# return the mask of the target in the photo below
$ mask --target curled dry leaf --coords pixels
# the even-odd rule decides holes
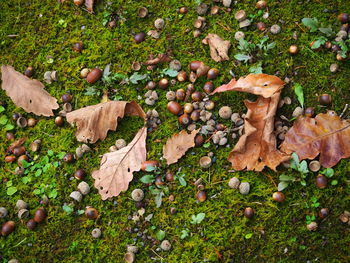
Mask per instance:
[[[330,168],[337,164],[341,159],[350,157],[350,122],[346,120],[342,120],[334,111],[327,111],[329,112],[319,114],[314,118],[303,116],[299,117],[294,123],[292,128],[286,133],[285,139],[280,148],[283,151],[289,154],[295,152],[298,156],[300,160],[305,159],[313,159],[320,154],[320,162],[323,167]]]
[[[12,153],[14,149],[22,145],[23,145],[23,144],[26,140],[27,138],[25,137],[23,138],[21,138],[15,141],[7,148],[6,152],[8,153]]]
[[[171,60],[170,56],[167,54],[160,54],[155,58],[154,59],[152,55],[151,58],[144,63],[144,65],[155,65],[159,63],[161,63],[170,62]]]
[[[213,93],[233,90],[251,93],[256,95],[260,95],[255,103],[245,99],[245,104],[248,109],[245,119],[244,129],[244,133],[240,138],[238,142],[230,153],[228,159],[235,170],[242,170],[246,168],[249,170],[262,171],[266,165],[274,171],[280,163],[290,159],[289,155],[281,152],[276,149],[276,138],[274,134],[274,118],[280,97],[281,90],[283,87],[284,83],[279,77],[263,74],[251,74],[244,78],[241,78],[237,81],[233,80],[228,84],[222,86],[216,89]]]
[[[54,115],[52,110],[57,109],[59,106],[56,99],[50,95],[47,91],[44,90],[44,86],[39,80],[31,79],[22,74],[18,72],[11,66],[7,65],[3,65],[1,68],[2,76],[2,89],[6,91],[6,93],[12,100],[16,106],[23,108],[26,112],[30,113],[34,113],[35,115],[50,116]]]
[[[169,165],[175,163],[185,154],[188,149],[194,147],[195,145],[194,139],[197,134],[200,131],[197,129],[198,130],[194,130],[189,134],[184,130],[177,134],[175,134],[170,138],[168,139],[166,143],[163,147],[163,156],[167,161],[167,165]]]
[[[133,178],[133,172],[141,170],[141,165],[146,159],[146,147],[147,127],[143,127],[138,132],[132,141],[125,147],[117,151],[105,153],[102,158],[100,166],[100,169],[93,172],[92,176],[95,180],[94,184],[103,200],[114,196],[118,196],[122,191],[126,191],[128,189],[129,183]]]
[[[202,43],[207,44],[209,45],[210,49],[210,53],[211,57],[214,61],[219,62],[227,60],[229,60],[228,52],[231,45],[230,41],[224,40],[217,35],[215,34],[209,33],[202,41]]]
[[[122,118],[126,115],[133,116],[139,116],[145,119],[146,115],[142,109],[136,102],[118,101],[107,101],[109,102],[100,103],[96,105],[85,107],[74,111],[67,114],[67,121],[72,124],[76,124],[77,128],[76,137],[78,141],[88,143],[86,142],[95,143],[98,139],[103,140],[107,137],[108,130],[116,130],[118,122],[118,118]]]

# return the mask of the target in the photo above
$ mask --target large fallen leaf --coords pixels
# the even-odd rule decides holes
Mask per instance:
[[[298,156],[300,160],[305,159],[313,159],[320,154],[320,162],[323,167],[330,168],[337,164],[341,159],[350,157],[350,122],[346,120],[342,120],[334,111],[329,111],[326,113],[319,114],[314,118],[302,116],[295,121],[292,128],[286,133],[285,139],[280,148],[283,151],[289,154],[295,152]]]
[[[142,109],[138,104],[134,102],[120,101],[107,101],[109,102],[99,103],[99,104],[82,108],[69,113],[66,116],[69,123],[73,124],[75,123],[77,127],[76,137],[78,141],[88,143],[86,142],[95,143],[98,139],[103,140],[107,137],[108,130],[116,131],[118,123],[118,118],[122,118],[126,115],[133,116],[139,116],[145,119],[146,115]]]
[[[265,98],[269,98],[276,93],[281,91],[285,83],[279,78],[275,76],[266,74],[249,74],[248,76],[240,78],[237,82],[234,78],[227,84],[225,84],[215,89],[212,94],[228,91],[232,90],[245,92],[250,93],[261,96]]]
[[[263,170],[265,166],[275,170],[280,163],[290,159],[289,155],[281,152],[276,149],[276,138],[274,134],[274,118],[280,97],[281,89],[283,88],[284,82],[277,77],[264,74],[251,74],[244,78],[241,78],[237,81],[233,80],[228,84],[217,88],[214,92],[222,92],[231,90],[251,93],[259,96],[255,103],[246,99],[245,104],[248,109],[245,119],[244,128],[244,132],[238,142],[230,153],[228,159],[235,170],[243,170],[243,169],[259,171]]]
[[[15,70],[12,66],[6,65],[1,65],[2,79],[2,89],[6,91],[6,93],[12,100],[16,106],[23,108],[26,112],[31,113],[40,116],[53,116],[53,110],[58,108],[57,100],[44,90],[44,86],[39,80],[31,79],[20,73]]]
[[[95,180],[94,184],[103,200],[114,196],[118,196],[122,191],[126,191],[128,189],[129,183],[133,178],[133,172],[141,170],[141,165],[146,159],[146,145],[147,127],[143,127],[138,132],[132,141],[125,147],[117,151],[105,153],[102,158],[100,166],[100,169],[93,172],[92,176]]]
[[[228,52],[231,45],[230,41],[225,40],[221,39],[218,35],[210,33],[202,40],[202,43],[207,44],[209,45],[210,49],[210,54],[212,59],[217,62],[228,60],[229,60]]]
[[[167,161],[168,166],[169,165],[175,163],[185,154],[188,149],[194,147],[195,145],[194,139],[197,134],[200,130],[194,130],[189,134],[185,131],[187,130],[182,130],[179,134],[175,134],[170,138],[168,139],[166,143],[163,147],[163,159],[164,157]]]

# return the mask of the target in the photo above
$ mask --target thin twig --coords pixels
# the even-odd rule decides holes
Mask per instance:
[[[18,243],[12,247],[10,248],[14,248],[18,246],[24,242],[27,238],[28,237],[25,238]]]
[[[216,23],[222,27],[227,31],[231,31],[230,32],[233,30],[228,26],[226,26],[221,23],[222,22],[217,21]]]
[[[14,34],[9,34],[11,35],[7,35],[7,37],[11,38],[15,38],[20,35]]]
[[[151,251],[162,260],[165,259],[163,258],[155,251],[151,248]]]
[[[305,34],[306,31],[299,25],[300,24],[296,22],[296,24]]]
[[[346,103],[342,112],[339,117],[342,118],[343,118],[345,114],[348,109],[348,106],[350,105],[347,104]]]

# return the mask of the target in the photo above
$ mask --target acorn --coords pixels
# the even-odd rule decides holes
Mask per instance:
[[[173,114],[176,115],[178,115],[182,114],[183,111],[181,106],[178,102],[174,101],[170,101],[167,105],[167,109]]]
[[[174,181],[174,176],[173,172],[172,172],[168,170],[166,173],[165,177],[168,182],[170,182]]]
[[[330,49],[332,48],[332,43],[329,41],[327,41],[324,45],[325,48]]]
[[[179,117],[179,121],[182,125],[186,126],[190,124],[191,123],[191,119],[189,115],[186,113],[185,113]]]
[[[326,106],[330,104],[331,104],[332,100],[331,95],[327,94],[324,94],[320,95],[318,99],[320,104]]]
[[[203,87],[204,92],[208,94],[212,93],[212,92],[214,89],[214,85],[212,81],[209,81],[205,83]]]
[[[215,103],[213,101],[209,100],[207,101],[205,101],[205,106],[206,110],[210,110],[214,109],[215,105]]]
[[[73,47],[73,51],[76,52],[81,52],[83,48],[83,42],[81,41],[74,43]]]
[[[55,122],[56,126],[62,127],[64,124],[64,118],[62,116],[58,116],[55,118]]]
[[[262,0],[260,2],[259,0],[256,4],[256,8],[262,10],[260,9],[265,9],[267,6],[267,2]]]
[[[77,6],[79,6],[83,4],[84,0],[74,0],[74,4]]]
[[[210,80],[217,78],[219,74],[219,70],[215,68],[211,68],[207,73],[207,78]]]
[[[201,61],[192,61],[191,63],[190,61],[189,67],[191,71],[197,71],[197,69],[204,63]]]
[[[263,22],[258,22],[256,25],[257,29],[260,31],[265,31],[266,29],[266,24]]]
[[[138,202],[142,201],[144,197],[144,193],[142,189],[134,189],[131,194],[132,199],[136,202]]]
[[[18,166],[22,167],[22,162],[23,160],[28,161],[29,159],[27,155],[22,155],[18,158],[17,162]]]
[[[17,125],[21,128],[25,128],[28,124],[27,120],[25,119],[27,118],[25,118],[21,116],[21,117],[18,118],[16,122]]]
[[[12,118],[15,122],[16,121],[21,117],[21,114],[19,113],[13,113]]]
[[[273,193],[272,198],[274,201],[279,202],[284,202],[285,200],[285,196],[282,192],[278,191],[278,192]]]
[[[168,79],[164,78],[162,78],[159,82],[158,84],[160,88],[161,87],[162,89],[166,89],[168,87],[169,83]]]
[[[184,106],[184,112],[188,114],[190,114],[193,110],[193,104],[191,103],[186,103]]]
[[[182,89],[178,89],[176,92],[176,99],[180,101],[183,101],[185,98],[186,94],[184,90]]]
[[[156,83],[154,81],[150,81],[146,84],[145,88],[150,90],[154,90],[152,89],[156,88]]]
[[[250,207],[246,207],[244,211],[244,216],[249,219],[251,219],[254,215],[254,210]]]
[[[13,221],[9,221],[5,222],[2,226],[1,231],[2,236],[6,236],[10,234],[14,231],[15,227],[15,222]]]
[[[198,91],[196,91],[192,93],[191,97],[193,101],[201,101],[203,97],[202,93]]]
[[[312,172],[316,172],[320,170],[321,166],[320,162],[316,160],[314,160],[309,163],[309,168]]]
[[[30,219],[26,224],[27,228],[31,230],[34,230],[37,224],[34,219]]]
[[[91,83],[92,84],[96,82],[100,79],[101,79],[102,75],[102,70],[98,68],[95,68],[91,70],[88,74],[86,78],[87,82]]]
[[[199,190],[196,194],[196,199],[200,202],[204,202],[206,199],[206,192],[203,190]]]
[[[329,209],[327,208],[322,208],[319,212],[318,214],[321,219],[322,219],[326,218],[329,214]]]
[[[188,11],[187,7],[181,7],[178,12],[181,14],[186,14]]]
[[[191,113],[190,117],[192,120],[193,121],[198,121],[200,117],[200,111],[199,110],[195,110]]]
[[[67,93],[65,95],[64,93],[61,97],[62,102],[65,103],[71,102],[73,97],[72,96],[71,94]]]
[[[154,160],[148,160],[144,161],[141,165],[141,169],[142,171],[146,171],[147,169],[147,167],[158,167],[159,165],[158,161]]]
[[[204,138],[201,134],[197,134],[194,139],[195,143],[196,148],[197,147],[200,147],[204,142]]]
[[[288,50],[289,53],[293,55],[297,54],[299,51],[298,46],[296,45],[291,45]]]
[[[30,67],[27,67],[24,73],[24,75],[28,77],[32,77],[34,73],[33,67],[29,66]]]
[[[29,118],[27,121],[28,128],[29,127],[34,127],[36,125],[37,121],[33,118]]]
[[[247,16],[246,12],[244,10],[240,10],[236,12],[235,15],[235,19],[239,21],[240,22],[245,20]]]
[[[142,7],[138,9],[138,16],[142,18],[145,18],[148,14],[148,9],[146,7]]]
[[[309,107],[305,109],[304,114],[306,117],[310,117],[310,118],[314,117],[315,113],[315,111],[313,107]]]
[[[316,178],[316,186],[320,189],[324,189],[327,185],[328,181],[326,177],[327,176],[325,176],[321,174],[319,174]]]
[[[134,35],[134,40],[137,44],[143,42],[145,40],[146,34],[143,32],[141,32]]]
[[[164,185],[164,184],[163,180],[161,176],[157,176],[155,179],[155,185],[158,186]]]
[[[80,168],[81,169],[76,170],[74,174],[74,177],[78,180],[83,180],[85,178],[86,174],[85,170]]]
[[[345,58],[339,53],[337,53],[336,56],[337,61],[343,61]]]
[[[177,78],[179,82],[183,82],[186,81],[187,77],[187,73],[184,71],[180,71],[177,76]]]
[[[74,155],[70,153],[66,153],[63,158],[63,161],[67,163],[72,163],[74,160]]]
[[[347,23],[349,20],[349,15],[346,13],[343,13],[339,14],[337,18],[338,20],[339,21],[343,24]]]
[[[34,220],[36,223],[40,223],[44,221],[46,219],[47,215],[45,210],[43,209],[45,208],[38,208],[35,212],[34,216]]]
[[[95,220],[98,216],[99,215],[97,210],[94,208],[90,207],[86,209],[85,212],[86,217],[89,219]]]
[[[24,146],[17,146],[19,147],[15,147],[12,152],[13,152],[14,155],[18,157],[19,156],[25,154],[26,150]]]
[[[80,72],[80,77],[82,78],[86,78],[90,71],[88,68],[83,68]]]
[[[11,163],[15,161],[16,160],[16,156],[12,155],[8,156],[5,156],[5,157],[4,161],[8,163]]]
[[[11,141],[13,141],[15,138],[14,134],[10,132],[7,132],[6,135],[6,140]]]

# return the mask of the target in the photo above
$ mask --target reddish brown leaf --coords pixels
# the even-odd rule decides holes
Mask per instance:
[[[245,103],[248,109],[245,119],[244,129],[244,133],[229,155],[228,160],[232,163],[232,167],[236,170],[242,170],[246,168],[249,170],[261,171],[266,166],[274,170],[280,163],[290,159],[289,155],[281,152],[276,149],[276,138],[274,134],[274,118],[277,108],[280,96],[281,89],[283,88],[284,82],[277,77],[264,74],[251,74],[244,78],[240,78],[238,81],[233,80],[228,84],[220,87],[213,92],[223,92],[229,90],[233,90],[251,93],[256,95],[260,95],[256,102],[246,100]]]
[[[164,157],[167,161],[168,166],[169,165],[175,163],[185,154],[188,149],[194,147],[195,145],[194,139],[199,130],[194,130],[189,134],[185,131],[187,130],[183,130],[179,133],[175,134],[170,138],[168,139],[166,143],[163,147],[163,159]]]
[[[228,91],[234,90],[236,91],[240,91],[262,96],[265,98],[270,98],[274,94],[281,91],[285,83],[279,78],[275,76],[266,74],[249,74],[248,76],[240,78],[237,82],[234,78],[227,84],[225,84],[215,89],[212,94]]]
[[[133,172],[141,170],[141,165],[146,159],[146,145],[147,127],[143,127],[138,132],[132,141],[125,147],[117,151],[105,153],[102,158],[99,170],[93,172],[92,176],[95,180],[94,184],[103,200],[114,196],[118,196],[122,191],[126,191],[128,189],[129,183],[133,178]]]
[[[221,39],[218,35],[210,33],[202,40],[202,43],[207,44],[209,45],[210,49],[210,53],[211,57],[214,61],[219,62],[227,60],[229,60],[228,52],[231,45],[230,41],[225,40]]]
[[[292,128],[287,133],[284,141],[281,146],[281,150],[289,154],[295,152],[298,156],[300,160],[305,159],[313,159],[320,154],[320,162],[323,167],[330,168],[337,164],[341,159],[350,157],[350,122],[346,120],[342,120],[334,111],[328,111],[326,114],[322,113],[313,118],[302,116],[295,121]]]
[[[107,101],[109,102],[99,103],[99,104],[82,108],[69,113],[66,116],[69,123],[77,125],[77,129],[76,136],[77,140],[81,142],[87,142],[94,143],[99,139],[103,140],[107,137],[108,130],[117,130],[118,118],[122,118],[126,115],[133,116],[139,116],[145,119],[146,115],[142,109],[138,104],[134,102],[120,101]]]
[[[18,72],[11,66],[7,65],[8,66],[3,65],[1,68],[2,74],[2,89],[6,91],[6,93],[12,100],[16,106],[23,108],[26,112],[31,113],[31,112],[37,115],[50,116],[54,115],[52,110],[57,109],[59,106],[56,99],[50,95],[47,91],[44,90],[44,86],[39,80],[31,79],[22,74]]]

